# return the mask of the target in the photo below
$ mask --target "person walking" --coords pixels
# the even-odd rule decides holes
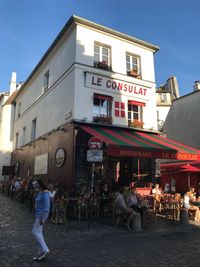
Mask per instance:
[[[44,224],[48,217],[50,208],[50,195],[46,185],[40,180],[36,180],[39,188],[39,192],[35,200],[35,222],[32,229],[32,233],[36,239],[38,243],[39,247],[39,252],[38,256],[33,258],[33,260],[39,260],[39,261],[45,258],[50,251],[46,243],[45,242],[43,235],[43,228]]]

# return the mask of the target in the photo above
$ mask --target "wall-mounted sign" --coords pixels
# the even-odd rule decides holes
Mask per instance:
[[[35,175],[43,174],[47,174],[48,172],[48,153],[44,153],[46,154],[42,154],[35,157],[34,172]]]
[[[88,145],[91,150],[96,150],[101,149],[103,144],[102,140],[98,137],[91,137],[88,142]]]
[[[58,148],[55,153],[55,163],[58,168],[62,167],[65,161],[66,157],[66,153],[64,148]]]
[[[87,161],[90,162],[102,162],[103,160],[103,150],[87,150]]]
[[[106,90],[106,91],[115,93],[127,95],[133,97],[137,97],[141,99],[149,99],[150,88],[137,84],[129,82],[122,80],[115,79],[108,77],[97,75],[92,73],[86,72],[86,77],[85,86],[88,87],[102,90]]]

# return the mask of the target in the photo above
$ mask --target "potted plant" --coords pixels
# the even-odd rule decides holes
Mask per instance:
[[[109,67],[107,61],[103,60],[104,61],[99,61],[97,64],[98,67],[102,69],[108,70]]]
[[[140,120],[135,120],[130,122],[129,123],[129,127],[139,128],[143,129],[144,122]]]
[[[128,75],[129,75],[136,78],[140,78],[141,77],[138,73],[138,70],[137,69],[133,69],[129,71],[128,70]]]
[[[105,124],[112,124],[112,117],[110,116],[102,115],[98,115],[100,116],[93,117],[93,122]]]

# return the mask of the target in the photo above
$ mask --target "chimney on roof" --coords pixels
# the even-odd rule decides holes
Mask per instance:
[[[196,81],[195,80],[194,85],[193,87],[194,91],[200,90],[200,81]]]
[[[16,91],[17,86],[16,77],[16,72],[12,72],[12,74],[10,84],[10,95],[15,91]]]

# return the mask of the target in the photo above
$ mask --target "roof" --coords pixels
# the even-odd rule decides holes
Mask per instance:
[[[13,92],[4,104],[5,105],[7,105],[12,104],[12,103],[14,100],[19,90],[17,90]]]
[[[139,45],[146,47],[156,52],[160,49],[159,47],[155,45],[141,40],[130,36],[119,32],[107,27],[101,25],[82,18],[74,15],[72,15],[55,39],[46,52],[40,60],[19,90],[15,97],[17,97],[31,79],[36,72],[44,61],[60,40],[70,27],[73,23],[75,25],[79,24],[96,29],[124,39],[138,44]]]

